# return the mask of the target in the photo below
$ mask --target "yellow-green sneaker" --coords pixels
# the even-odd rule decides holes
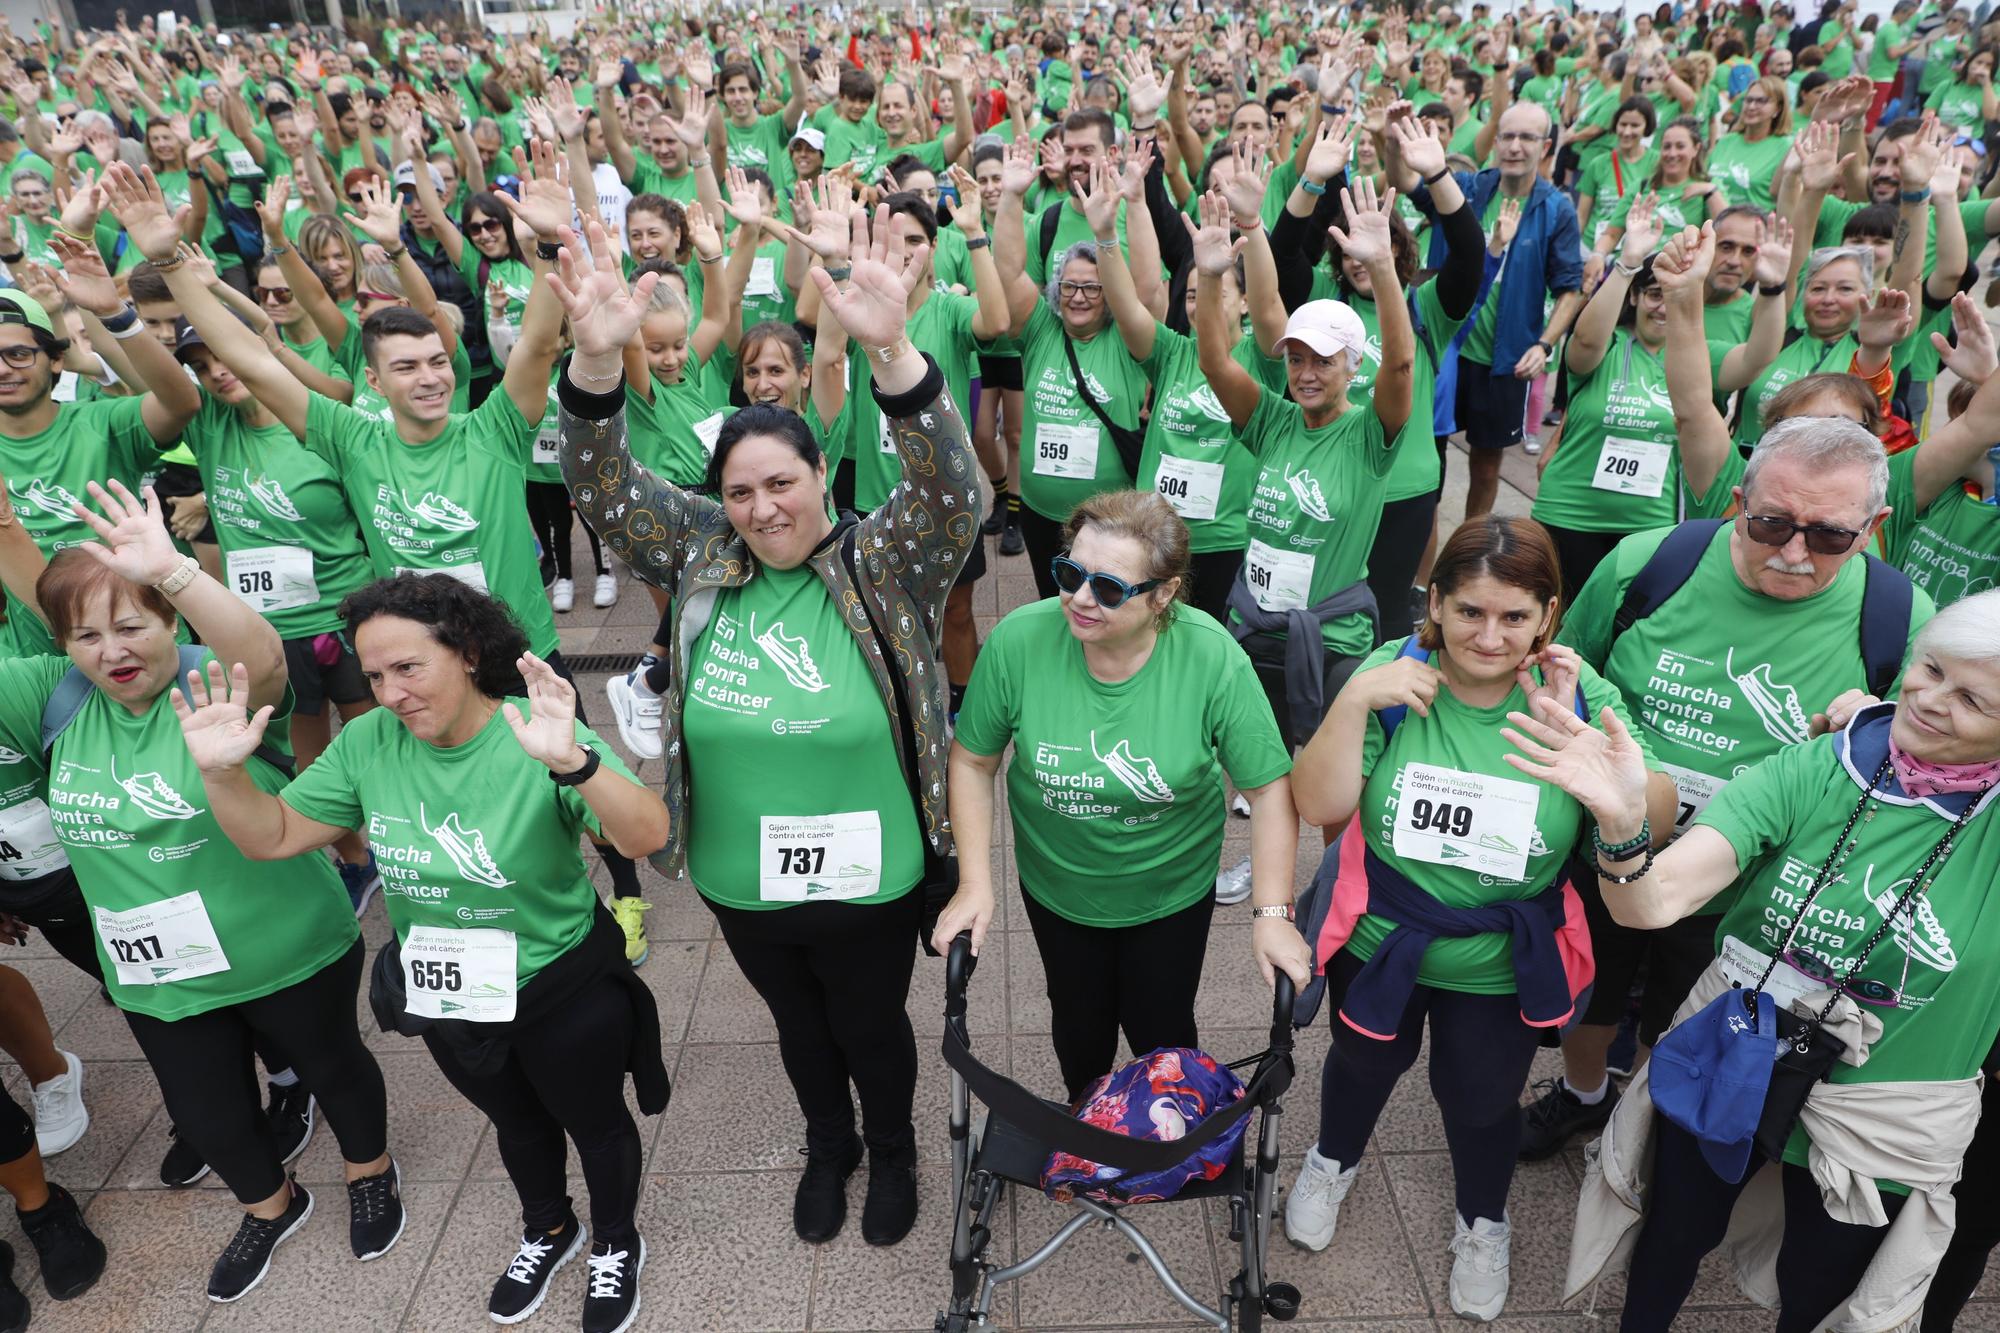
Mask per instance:
[[[629,964],[635,968],[645,963],[649,955],[649,946],[644,928],[643,915],[650,910],[651,903],[641,898],[613,896],[610,901],[610,909],[625,938],[625,952]]]

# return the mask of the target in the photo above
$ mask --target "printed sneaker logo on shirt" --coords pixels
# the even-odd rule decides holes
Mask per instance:
[[[761,632],[757,631],[754,613],[751,618],[751,632],[754,640],[780,669],[790,683],[807,692],[817,693],[830,688],[830,683],[822,675],[810,654],[807,642],[803,637],[787,635],[781,621],[774,622]]]
[[[1228,423],[1230,419],[1227,410],[1221,403],[1211,387],[1204,383],[1185,394],[1188,404],[1205,415],[1219,422]]]
[[[425,805],[420,800],[419,821],[425,832],[430,835],[449,856],[458,872],[465,879],[494,888],[502,888],[513,884],[501,871],[488,851],[481,831],[463,827],[458,811],[451,811],[440,824],[434,826],[429,822]]]
[[[267,475],[261,474],[246,478],[246,487],[254,498],[270,513],[276,517],[293,522],[303,522],[303,517],[285,493],[280,483]]]
[[[1795,688],[1773,681],[1771,664],[1759,663],[1742,673],[1734,671],[1732,646],[1726,653],[1725,670],[1761,721],[1767,733],[1782,744],[1803,744],[1810,736],[1809,720],[1799,703]]]
[[[1099,750],[1093,729],[1090,740],[1093,755],[1142,802],[1160,804],[1171,803],[1174,799],[1173,791],[1160,775],[1153,760],[1131,754],[1129,739],[1119,739],[1107,752]]]
[[[200,809],[192,806],[156,772],[140,773],[121,778],[117,775],[115,755],[111,767],[112,776],[125,791],[137,808],[150,817],[168,820],[188,820],[201,813]]]
[[[1914,899],[1910,910],[1895,917],[1892,935],[1910,957],[1940,972],[1954,971],[1958,961],[1954,945],[1937,917],[1928,896],[1920,895]],[[1907,877],[1890,884],[1878,893],[1871,887],[1874,867],[1871,863],[1864,875],[1863,893],[1881,914],[1888,914],[1911,882]]]
[[[0,745],[0,765],[11,765],[23,762],[27,756],[21,752],[14,750],[10,747]]]
[[[1114,396],[1092,372],[1084,372],[1084,383],[1091,397],[1101,407],[1108,407],[1114,402]]]
[[[1310,517],[1322,522],[1330,522],[1334,519],[1316,479],[1302,466],[1297,473],[1285,473],[1285,479],[1301,509]]]
[[[470,513],[448,497],[433,491],[427,493],[413,505],[404,494],[404,506],[407,512],[426,523],[453,531],[468,532],[478,528],[479,522]]]
[[[60,485],[37,478],[27,488],[16,495],[16,501],[24,501],[52,516],[73,520],[75,516],[73,507],[82,503],[79,499]]]

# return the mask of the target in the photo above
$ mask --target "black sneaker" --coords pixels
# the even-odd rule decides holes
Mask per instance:
[[[392,1158],[386,1172],[348,1182],[347,1187],[350,1206],[350,1239],[353,1252],[358,1260],[367,1261],[379,1257],[392,1248],[402,1233],[406,1222],[406,1215],[400,1192],[400,1170]]]
[[[5,1242],[0,1242],[0,1333],[25,1333],[29,1326],[31,1307],[29,1300],[13,1280],[14,1252]]]
[[[986,536],[998,536],[1005,526],[1005,506],[1003,496],[996,495],[994,504],[982,525],[982,533]]]
[[[581,1323],[583,1333],[623,1333],[635,1320],[640,1308],[639,1276],[646,1259],[645,1241],[639,1237],[635,1252],[630,1245],[617,1246],[601,1241],[592,1246],[588,1260],[589,1282]]]
[[[106,1261],[106,1246],[86,1225],[74,1198],[58,1184],[49,1183],[50,1198],[43,1207],[31,1213],[17,1212],[17,1217],[38,1254],[44,1284],[53,1300],[70,1300],[89,1290],[102,1274]]]
[[[179,1137],[177,1128],[169,1125],[170,1145],[162,1161],[159,1174],[162,1183],[171,1188],[183,1188],[195,1184],[209,1173],[210,1168],[203,1156],[190,1142]]]
[[[864,1149],[858,1137],[853,1137],[844,1150],[831,1155],[814,1153],[811,1149],[802,1150],[806,1158],[806,1166],[796,1191],[794,1205],[794,1228],[800,1239],[816,1244],[830,1240],[841,1231],[846,1215],[845,1182],[860,1165]]]
[[[313,1197],[303,1185],[290,1181],[292,1196],[288,1207],[280,1217],[268,1221],[246,1213],[235,1236],[212,1267],[207,1293],[212,1301],[226,1303],[238,1300],[258,1285],[267,1274],[275,1248],[302,1228],[313,1211]]]
[[[916,1153],[913,1145],[889,1151],[870,1150],[869,1175],[865,1196],[862,1223],[862,1238],[871,1246],[891,1246],[902,1240],[912,1228],[917,1215]]]
[[[524,1233],[518,1251],[494,1286],[489,1302],[489,1316],[495,1323],[512,1324],[525,1320],[540,1307],[553,1274],[574,1258],[586,1241],[586,1229],[572,1212],[560,1231]]]
[[[1596,1104],[1586,1105],[1567,1089],[1560,1077],[1540,1080],[1534,1086],[1542,1094],[1525,1109],[1518,1158],[1523,1161],[1539,1161],[1553,1156],[1574,1136],[1597,1131],[1607,1122],[1620,1096],[1617,1087],[1607,1082],[1607,1094]]]
[[[298,1158],[310,1144],[316,1128],[316,1101],[301,1081],[285,1086],[268,1084],[269,1100],[265,1113],[274,1139],[280,1150],[281,1163],[288,1165]]]
[[[1025,552],[1025,544],[1021,529],[1010,517],[1001,534],[998,548],[1001,555],[1016,556]]]

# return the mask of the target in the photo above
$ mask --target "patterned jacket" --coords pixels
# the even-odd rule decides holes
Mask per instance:
[[[944,604],[979,530],[977,473],[963,420],[934,361],[921,383],[907,394],[874,391],[900,455],[903,478],[882,504],[852,528],[854,567],[842,560],[845,542],[838,530],[806,562],[823,580],[875,676],[907,776],[896,671],[910,700],[923,828],[933,851],[943,857],[952,851],[945,790],[948,736],[947,680],[937,658]],[[681,736],[689,659],[723,589],[742,586],[756,575],[757,564],[717,499],[673,486],[634,461],[628,449],[622,384],[604,395],[585,392],[564,373],[560,380],[561,463],[564,478],[586,522],[643,579],[671,596],[670,683],[663,710],[665,799],[672,821],[669,843],[651,859],[664,874],[679,876],[685,868],[689,778]],[[886,640],[896,661],[885,662],[880,644]]]

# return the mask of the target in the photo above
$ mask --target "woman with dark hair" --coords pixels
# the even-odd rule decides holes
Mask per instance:
[[[194,709],[181,708],[185,737],[221,831],[254,861],[305,856],[354,830],[371,829],[390,886],[384,897],[395,938],[376,959],[369,995],[382,1028],[421,1037],[449,1081],[493,1122],[502,1161],[522,1201],[521,1246],[494,1287],[488,1311],[496,1322],[516,1322],[540,1304],[552,1274],[581,1250],[587,1235],[565,1192],[566,1136],[576,1144],[596,1230],[582,1327],[602,1333],[622,1328],[639,1307],[637,1280],[646,1249],[634,1223],[643,1145],[623,1098],[628,1069],[636,1076],[641,1110],[655,1115],[667,1101],[654,999],[625,963],[622,934],[598,900],[579,848],[585,830],[635,859],[666,845],[667,809],[576,716],[574,688],[536,655],[502,603],[446,574],[409,574],[369,584],[347,597],[339,610],[380,707],[347,724],[313,766],[279,793],[260,787],[245,774],[271,710],[251,710],[246,669],[211,667]]]
[[[667,805],[676,818],[662,868],[686,872],[717,920],[735,961],[772,1010],[784,1064],[806,1119],[806,1164],[794,1200],[794,1230],[811,1243],[831,1239],[845,1222],[845,1183],[866,1152],[871,1164],[861,1231],[869,1244],[895,1244],[916,1220],[915,1045],[905,1006],[929,885],[943,880],[952,845],[943,803],[947,706],[937,644],[945,602],[978,532],[978,475],[957,406],[938,369],[907,341],[907,307],[924,255],[905,265],[903,233],[884,210],[852,219],[850,287],[813,269],[820,297],[866,356],[903,476],[881,508],[838,527],[828,513],[825,454],[798,414],[768,403],[742,409],[721,425],[701,493],[679,487],[634,462],[627,444],[623,358],[660,279],[647,273],[628,294],[602,226],[589,223],[589,252],[571,235],[553,286],[566,307],[577,350],[561,383],[563,472],[582,514],[640,577],[670,594],[669,677],[663,712]],[[862,1102],[863,1137],[855,1136],[853,1093]]]
[[[1284,1228],[1295,1245],[1325,1249],[1381,1111],[1430,1032],[1430,1079],[1452,1155],[1457,1215],[1449,1303],[1460,1316],[1491,1321],[1507,1295],[1509,1230],[1506,1207],[1521,1129],[1518,1099],[1542,1031],[1562,1026],[1591,977],[1582,903],[1564,877],[1565,862],[1584,825],[1577,801],[1519,780],[1504,759],[1503,719],[1544,696],[1566,711],[1626,710],[1621,695],[1568,648],[1552,644],[1562,614],[1561,575],[1553,542],[1533,520],[1489,514],[1461,525],[1436,555],[1425,622],[1415,636],[1380,646],[1346,683],[1320,728],[1299,755],[1292,785],[1303,818],[1342,833],[1333,911],[1314,946],[1333,1007],[1332,1046],[1322,1073],[1321,1125],[1287,1201]],[[1656,772],[1648,790],[1658,828],[1671,827],[1672,783]]]

